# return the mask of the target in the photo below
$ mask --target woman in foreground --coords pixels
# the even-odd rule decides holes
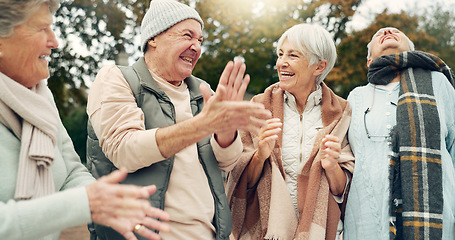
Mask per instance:
[[[0,239],[58,239],[61,230],[93,221],[113,227],[127,239],[137,239],[133,232],[150,239],[159,239],[159,236],[144,226],[154,229],[168,230],[168,226],[151,217],[167,221],[169,217],[164,211],[151,207],[146,199],[157,189],[153,186],[140,187],[117,184],[126,177],[126,170],[121,170],[95,181],[82,164],[60,119],[51,93],[45,79],[49,77],[48,60],[52,50],[59,45],[51,28],[52,15],[58,8],[59,2],[55,0],[26,0],[22,1],[0,0],[0,169],[1,183],[0,190]]]

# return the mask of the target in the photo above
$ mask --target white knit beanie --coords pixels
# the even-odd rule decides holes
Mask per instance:
[[[186,5],[175,0],[152,0],[150,4],[150,8],[146,13],[142,21],[141,26],[141,48],[143,52],[148,41],[150,39],[170,28],[176,24],[184,20],[189,19],[194,19],[200,22],[202,30],[204,25],[203,21],[200,16],[196,10]]]

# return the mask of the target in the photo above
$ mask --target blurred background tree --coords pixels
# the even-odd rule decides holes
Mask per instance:
[[[89,87],[101,65],[107,60],[114,60],[118,56],[125,52],[126,48],[134,48],[133,38],[138,35],[137,22],[141,21],[144,13],[144,9],[148,9],[149,1],[107,0],[62,0],[61,5],[56,13],[55,26],[55,31],[60,43],[59,47],[53,51],[50,66],[51,73],[48,84],[54,96],[61,118],[71,137],[77,151],[83,162],[85,162],[86,146],[86,124],[88,117],[85,111]]]
[[[366,46],[370,40],[372,35],[378,30],[383,27],[390,26],[396,27],[405,33],[415,44],[417,50],[428,51],[435,53],[426,47],[437,40],[425,32],[419,29],[419,18],[416,16],[411,16],[403,12],[396,14],[389,14],[387,10],[376,16],[375,21],[366,28],[359,31],[354,31],[341,41],[337,47],[338,53],[338,61],[332,72],[327,78],[326,83],[330,86],[341,96],[346,98],[351,89],[357,86],[366,84],[367,66],[366,68],[367,56],[367,50]]]
[[[426,10],[425,14],[421,15],[419,21],[421,24],[421,28],[427,35],[432,37],[433,41],[427,43],[427,45],[417,45],[423,48],[436,54],[441,58],[453,69],[455,66],[455,8],[449,8],[441,4],[434,4],[431,8]]]
[[[243,58],[247,65],[247,70],[251,77],[251,81],[248,89],[250,93],[255,94],[261,92],[268,86],[277,81],[277,74],[274,67],[276,59],[275,43],[284,31],[295,24],[305,22],[317,22],[333,33],[335,39],[338,40],[346,36],[346,25],[353,15],[361,0],[316,0],[312,1],[292,0],[269,0],[255,1],[233,0],[228,1],[212,0],[199,0],[196,4],[196,8],[205,22],[204,35],[204,52],[195,68],[193,74],[209,82],[214,88],[217,84],[218,79],[227,61],[237,57]]]
[[[390,14],[387,9],[376,15],[371,24],[359,30],[350,30],[348,26],[357,10],[363,4],[363,0],[193,0],[179,0],[197,9],[205,23],[203,52],[192,74],[206,80],[215,88],[226,63],[236,57],[244,59],[247,65],[247,71],[251,76],[248,94],[257,94],[273,83],[278,81],[275,65],[276,58],[275,49],[276,42],[283,32],[294,24],[305,22],[318,23],[327,29],[332,35],[337,45],[338,60],[333,71],[328,75],[326,82],[340,96],[346,97],[354,87],[366,84],[366,45],[374,32],[385,26],[394,26],[405,32],[416,45],[416,49],[430,52],[439,56],[450,66],[455,66],[455,15],[453,9],[437,3],[423,12],[411,11]],[[53,51],[51,64],[51,76],[49,86],[53,93],[62,119],[82,160],[85,161],[86,116],[85,109],[89,87],[100,67],[105,64],[119,62],[119,56],[128,54],[130,64],[142,55],[139,48],[139,26],[145,13],[149,6],[150,0],[62,0],[60,9],[56,12],[55,30],[60,43],[59,48]]]

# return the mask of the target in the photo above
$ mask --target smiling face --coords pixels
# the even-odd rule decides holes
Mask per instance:
[[[57,47],[58,43],[53,32],[50,28],[53,20],[49,8],[48,4],[42,4],[32,13],[27,21],[19,26],[15,27],[14,32],[11,36],[4,38],[0,38],[0,50],[2,54],[0,57],[0,71],[12,79],[28,88],[35,86],[39,81],[49,77],[48,60],[45,58],[51,55],[51,50]]]
[[[376,33],[373,37],[370,43],[370,50],[371,54],[368,60],[368,65],[375,59],[381,56],[399,53],[406,51],[410,51],[409,41],[404,33],[397,29],[393,28],[385,28]]]
[[[302,93],[314,90],[316,83],[316,78],[322,71],[318,67],[318,63],[309,66],[309,62],[307,57],[303,53],[298,50],[299,49],[286,38],[278,50],[278,58],[276,62],[276,65],[280,82],[279,83],[280,88],[287,91],[291,93],[297,98]]]
[[[190,76],[201,54],[202,32],[200,23],[193,19],[187,19],[176,24],[167,30],[148,41],[149,47],[146,53],[146,59],[149,53],[152,59],[148,64],[148,67],[156,74],[171,83],[177,85],[186,78]]]

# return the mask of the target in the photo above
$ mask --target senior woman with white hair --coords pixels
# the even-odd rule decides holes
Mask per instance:
[[[347,101],[336,95],[322,82],[333,67],[336,60],[336,49],[332,38],[328,32],[320,26],[312,24],[298,24],[287,30],[278,41],[276,65],[279,77],[279,82],[270,86],[261,94],[255,96],[251,101],[263,103],[266,108],[271,110],[273,117],[257,136],[248,132],[240,132],[245,149],[236,167],[229,173],[227,187],[229,201],[233,218],[233,238],[241,239],[335,239],[341,212],[338,203],[342,203],[348,182],[354,166],[354,160],[346,136],[350,120],[350,108]]]
[[[141,225],[164,231],[168,230],[168,226],[154,219],[168,220],[169,216],[161,210],[151,207],[146,199],[156,190],[155,186],[141,187],[117,184],[126,177],[126,170],[120,170],[96,181],[82,164],[73,147],[72,143],[61,122],[51,93],[45,79],[49,77],[48,60],[51,50],[59,46],[51,27],[52,15],[57,9],[59,4],[58,0],[0,0],[0,166],[0,239],[58,239],[61,230],[93,221],[102,224],[111,226],[119,232],[127,239],[137,239],[133,232],[150,239],[160,239],[157,234]]]

